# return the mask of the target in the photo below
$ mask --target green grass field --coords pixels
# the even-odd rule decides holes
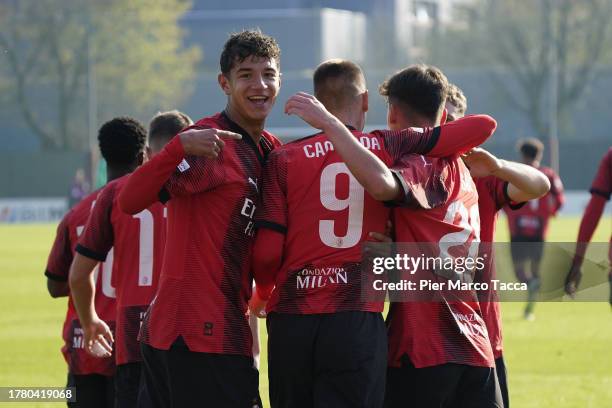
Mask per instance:
[[[522,318],[522,303],[503,303],[505,346],[505,354],[508,366],[512,406],[516,408],[543,408],[552,407],[601,408],[612,407],[612,313],[608,303],[541,303],[536,307],[537,321],[525,322]],[[61,344],[61,328],[66,309],[66,299],[51,299],[47,293],[43,273],[47,257],[54,235],[54,225],[0,225],[0,386],[64,386],[66,378],[66,366],[59,351]],[[565,218],[553,221],[551,228],[551,241],[566,242],[575,240],[579,218]],[[261,328],[263,350],[260,380],[262,396],[267,407],[268,388],[265,349],[265,329]],[[610,220],[602,220],[594,241],[608,242],[610,234]],[[498,241],[507,240],[506,226],[501,220],[498,230]],[[18,406],[45,407],[61,406],[56,403],[22,404]],[[1,407],[15,404],[0,403]]]

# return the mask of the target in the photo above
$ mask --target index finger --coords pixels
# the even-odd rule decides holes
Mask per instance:
[[[216,135],[219,137],[229,139],[239,140],[243,137],[239,134],[234,132],[223,130],[216,130]]]
[[[298,96],[308,98],[306,99],[310,99],[314,98],[314,96],[308,93],[302,91],[298,91],[294,96]]]

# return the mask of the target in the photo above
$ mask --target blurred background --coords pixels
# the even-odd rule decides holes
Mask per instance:
[[[386,105],[376,90],[385,77],[408,64],[422,62],[438,65],[456,85],[462,88],[468,99],[468,112],[491,114],[500,124],[494,139],[485,147],[505,158],[518,159],[515,147],[519,137],[539,137],[546,145],[544,164],[558,169],[567,190],[571,190],[564,212],[578,215],[588,199],[587,191],[601,157],[611,144],[612,136],[609,127],[612,98],[612,0],[286,0],[154,0],[106,1],[86,0],[0,0],[0,222],[57,221],[69,205],[85,193],[104,183],[104,163],[98,159],[96,135],[99,125],[117,115],[132,115],[146,123],[156,112],[176,108],[196,119],[224,109],[225,97],[217,85],[220,49],[231,32],[257,27],[276,38],[281,47],[282,89],[266,127],[285,140],[313,133],[300,121],[282,114],[282,106],[289,95],[301,90],[312,92],[312,71],[323,59],[346,58],[359,63],[365,70],[372,99],[367,128],[385,128]]]
[[[422,62],[438,65],[468,97],[468,113],[488,113],[498,120],[498,131],[486,147],[503,158],[519,160],[515,144],[522,137],[538,137],[546,145],[544,164],[558,170],[568,192],[562,214],[551,222],[551,242],[574,242],[596,168],[612,141],[612,0],[79,0],[0,0],[0,282],[0,350],[0,383],[4,386],[58,386],[65,383],[66,365],[61,356],[61,322],[66,310],[66,299],[51,299],[45,291],[44,267],[59,219],[74,202],[105,182],[105,168],[97,153],[97,131],[101,124],[117,115],[130,115],[146,123],[159,111],[178,109],[197,119],[224,109],[225,97],[217,84],[220,50],[231,32],[257,27],[276,38],[281,47],[282,88],[266,127],[286,141],[314,133],[299,120],[285,116],[282,107],[287,97],[298,91],[312,92],[311,76],[316,65],[329,58],[348,58],[362,65],[366,74],[371,95],[368,128],[385,128],[386,106],[376,89],[387,76],[409,64]],[[565,302],[539,304],[537,323],[525,321],[521,303],[503,303],[505,355],[508,363],[512,406],[523,408],[600,408],[612,406],[612,328],[608,302]],[[605,281],[611,220],[610,206],[593,239],[601,243],[601,256],[590,256],[594,264],[603,265],[596,278]],[[262,347],[260,389],[265,402],[268,394],[266,347]],[[508,229],[498,225],[496,242],[508,242]],[[563,267],[554,267],[546,275],[565,274]],[[262,323],[259,333],[265,345],[266,333]],[[54,407],[58,404],[31,404],[35,407]],[[607,295],[608,284],[598,287]]]

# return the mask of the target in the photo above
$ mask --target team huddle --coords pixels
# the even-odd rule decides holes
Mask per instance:
[[[384,299],[365,299],[362,295],[363,244],[370,242],[428,243],[464,247],[493,242],[497,213],[504,207],[510,211],[549,193],[551,178],[532,166],[502,160],[477,147],[494,134],[496,121],[487,115],[465,115],[467,98],[435,67],[414,64],[394,74],[379,87],[388,104],[388,129],[364,133],[369,96],[361,67],[348,60],[326,60],[313,72],[314,95],[301,92],[291,96],[284,106],[285,114],[296,115],[320,132],[284,145],[263,127],[280,91],[280,50],[275,40],[257,30],[231,34],[221,53],[218,82],[228,101],[224,111],[195,121],[175,110],[154,116],[148,130],[134,118],[118,117],[101,126],[98,137],[101,154],[107,164],[108,184],[76,204],[61,221],[45,272],[51,296],[70,296],[63,332],[69,385],[77,388],[77,402],[68,405],[90,407],[260,407],[258,360],[257,318],[266,318],[270,404],[275,407],[509,407],[509,401],[502,345],[500,308],[493,293],[468,299],[447,298],[442,292],[436,302],[392,302],[385,322],[382,315]],[[492,257],[475,281],[495,276]]]

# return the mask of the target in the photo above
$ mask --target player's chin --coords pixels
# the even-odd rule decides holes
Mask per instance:
[[[249,119],[253,121],[263,121],[267,118],[270,113],[272,109],[272,105],[266,106],[267,104],[263,106],[254,107],[252,107],[246,112]]]

